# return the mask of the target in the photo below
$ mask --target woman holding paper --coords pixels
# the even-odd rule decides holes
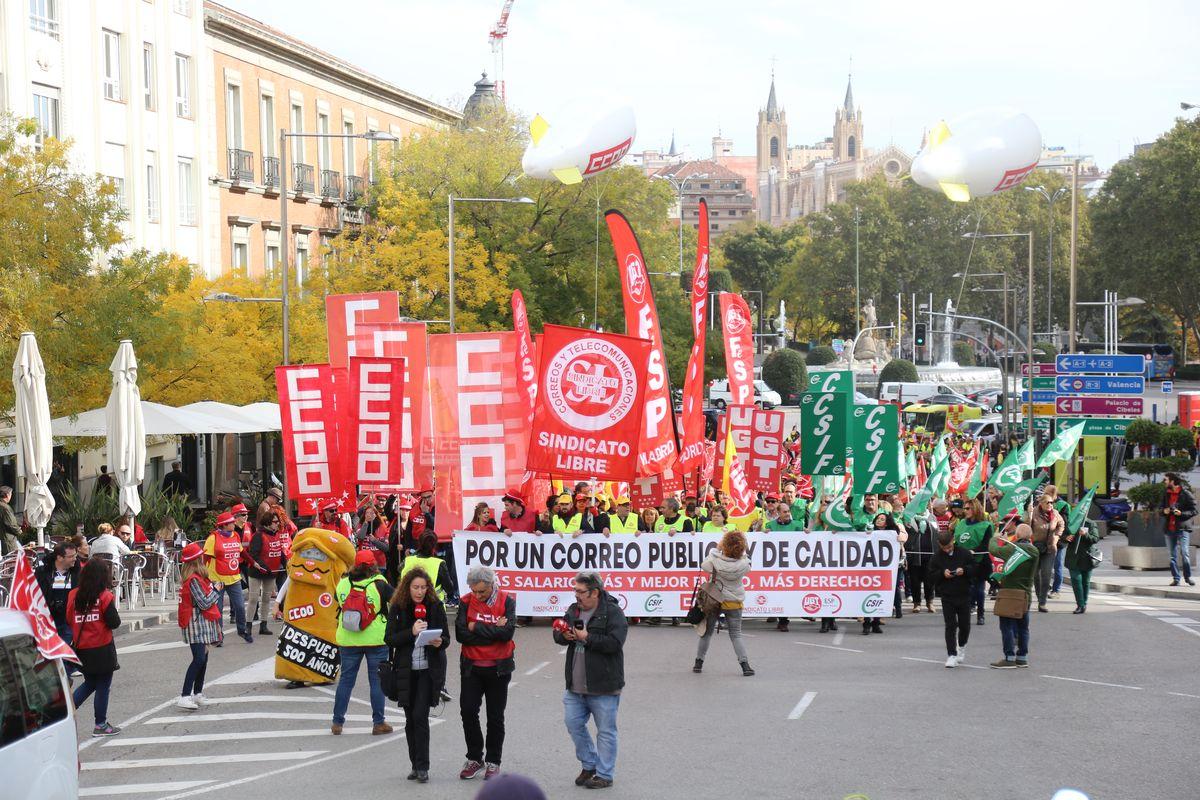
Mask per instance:
[[[428,782],[430,729],[429,712],[440,700],[438,689],[443,685],[446,671],[446,652],[450,638],[446,635],[447,619],[443,604],[432,589],[429,575],[422,568],[414,568],[405,574],[391,601],[385,640],[392,651],[392,665],[401,706],[405,712],[405,731],[411,768],[408,779],[423,783]]]

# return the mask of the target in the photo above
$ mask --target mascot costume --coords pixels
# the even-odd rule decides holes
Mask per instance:
[[[287,567],[288,586],[282,607],[284,626],[279,637],[275,662],[275,677],[289,681],[322,684],[332,683],[337,673],[339,663],[336,636],[338,621],[334,591],[341,578],[353,565],[356,553],[353,543],[339,533],[317,528],[306,528],[293,537]]]

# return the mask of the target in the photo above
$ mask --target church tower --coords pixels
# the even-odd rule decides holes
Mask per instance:
[[[757,171],[761,179],[774,167],[778,176],[783,179],[787,173],[787,132],[786,113],[777,106],[773,71],[768,100],[765,109],[760,109],[758,114],[757,133]]]
[[[863,159],[862,109],[855,109],[852,92],[851,78],[849,76],[843,106],[836,111],[833,135],[833,156],[840,161],[851,161]]]

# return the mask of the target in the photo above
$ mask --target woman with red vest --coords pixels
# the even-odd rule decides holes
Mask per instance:
[[[184,640],[190,647],[192,660],[186,671],[181,694],[176,703],[179,708],[194,710],[206,704],[203,689],[208,656],[208,645],[219,642],[222,636],[220,623],[219,592],[206,575],[203,559],[204,551],[200,544],[192,542],[185,546],[180,555],[181,575],[178,621]]]
[[[266,512],[260,517],[247,547],[247,573],[250,589],[247,599],[246,618],[252,620],[256,612],[260,622],[259,635],[272,635],[267,623],[270,610],[270,600],[278,575],[284,571],[283,545],[279,519],[274,513]]]
[[[218,606],[223,613],[225,595],[228,594],[238,633],[247,643],[252,643],[253,639],[245,614],[245,604],[241,583],[240,563],[243,545],[241,535],[234,530],[235,520],[233,513],[225,512],[216,518],[217,529],[207,537],[204,547],[204,552],[207,558],[208,578],[217,586],[220,597]],[[219,640],[215,646],[222,646]]]
[[[375,559],[377,567],[382,571],[386,568],[387,558],[389,527],[386,521],[380,514],[376,506],[372,503],[364,506],[362,513],[362,522],[354,532],[353,541],[357,550],[371,552]]]
[[[121,623],[114,597],[108,588],[111,581],[111,566],[105,559],[89,560],[81,572],[78,587],[69,593],[67,603],[67,620],[71,627],[73,644],[84,679],[73,695],[74,706],[78,708],[94,693],[94,724],[93,736],[110,736],[120,733],[120,729],[109,724],[107,718],[109,696],[113,674],[119,667],[112,633]]]
[[[498,588],[494,570],[477,565],[469,570],[467,580],[471,591],[462,597],[456,616],[456,637],[461,645],[460,665],[461,681],[460,709],[467,749],[466,760],[459,777],[464,780],[474,778],[482,772],[486,781],[499,773],[505,734],[504,716],[510,679],[515,668],[513,638],[516,622],[515,599]],[[479,716],[480,708],[485,699],[487,712],[486,752]]]
[[[495,532],[499,532],[499,529],[494,520],[492,514],[492,508],[485,502],[480,502],[475,505],[472,521],[466,526],[465,530],[470,531]]]

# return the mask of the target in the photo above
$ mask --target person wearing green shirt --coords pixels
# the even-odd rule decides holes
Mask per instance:
[[[999,537],[992,538],[988,545],[988,553],[1004,562],[1003,567],[991,577],[999,582],[1001,590],[1010,589],[1024,591],[1026,600],[1025,612],[1021,618],[998,617],[1002,636],[1004,659],[991,664],[992,669],[1028,668],[1029,625],[1029,606],[1039,559],[1038,549],[1031,543],[1032,530],[1029,525],[1022,523],[1015,528],[1015,540],[1011,542]]]
[[[975,555],[975,560],[980,566],[980,575],[972,579],[971,598],[977,614],[976,625],[984,625],[985,588],[986,582],[983,576],[987,574],[985,564],[988,558],[988,544],[993,534],[993,527],[985,512],[981,501],[976,498],[964,502],[965,516],[955,523],[953,530],[958,546],[971,550]]]
[[[1085,519],[1076,533],[1072,534],[1068,533],[1059,548],[1059,553],[1065,553],[1065,565],[1069,571],[1070,581],[1077,605],[1073,613],[1078,614],[1085,613],[1088,600],[1091,573],[1094,567],[1090,552],[1091,548],[1098,542],[1099,537],[1093,522]]]
[[[374,554],[369,550],[358,551],[354,566],[339,582],[335,589],[336,604],[339,610],[336,638],[340,663],[339,680],[335,695],[331,731],[335,736],[342,733],[346,712],[362,661],[366,660],[373,722],[372,735],[390,734],[394,729],[386,723],[384,711],[386,700],[380,680],[379,667],[388,656],[388,648],[385,643],[389,599],[394,590],[378,573]],[[360,600],[365,601],[366,613],[357,608]],[[347,607],[353,593],[354,601]]]
[[[732,524],[727,523],[727,515],[724,508],[719,506],[714,508],[710,512],[709,517],[703,524],[701,528],[701,532],[706,533],[725,533],[735,529]]]
[[[853,529],[857,531],[866,531],[871,530],[874,526],[873,521],[875,516],[879,511],[879,502],[876,494],[869,493],[863,496],[862,507],[853,513],[852,520]]]
[[[789,483],[784,484],[781,501],[789,506],[791,510],[791,514],[793,518],[802,522],[806,522],[808,510],[808,501],[798,497],[795,483]]]
[[[778,516],[773,520],[767,521],[765,529],[770,532],[781,532],[804,531],[806,526],[799,520],[793,518],[790,506],[784,503],[780,503],[778,507]]]

